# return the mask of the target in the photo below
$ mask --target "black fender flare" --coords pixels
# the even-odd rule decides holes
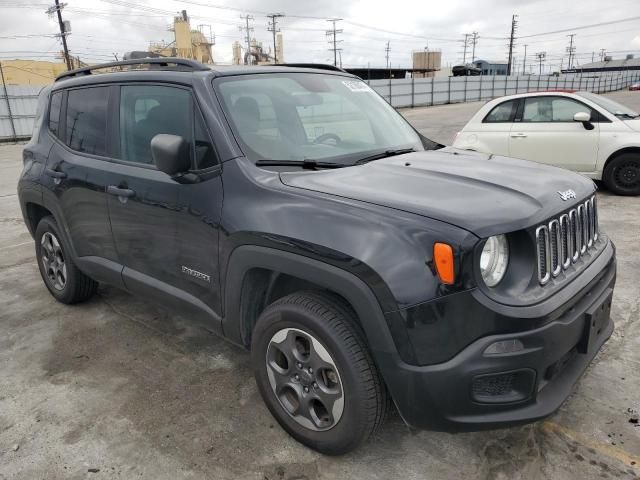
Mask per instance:
[[[242,290],[245,276],[252,268],[262,268],[293,276],[313,283],[337,293],[344,297],[355,310],[360,320],[371,353],[375,359],[392,357],[397,358],[398,354],[383,312],[378,300],[368,285],[354,274],[332,265],[304,256],[278,249],[253,245],[243,245],[234,249],[230,256],[226,276],[224,297],[225,313],[223,320],[224,335],[236,344],[244,345],[242,334]]]

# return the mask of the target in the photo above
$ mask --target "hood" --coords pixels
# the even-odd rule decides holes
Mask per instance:
[[[631,119],[623,120],[625,124],[633,130],[637,132],[640,132],[640,118],[635,118],[637,119]]]
[[[562,169],[526,161],[459,150],[450,147],[441,150],[416,152],[374,161],[358,166],[314,172],[289,172],[280,174],[281,180],[287,186],[329,194],[397,209],[443,221],[466,229],[481,237],[518,230],[540,223],[553,215],[570,207],[594,192],[594,183],[585,177]],[[558,192],[572,189],[577,198],[564,201]]]

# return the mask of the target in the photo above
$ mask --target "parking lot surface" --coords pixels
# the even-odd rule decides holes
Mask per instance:
[[[517,479],[546,478],[553,479],[640,478],[640,426],[634,412],[640,409],[640,198],[614,197],[605,191],[599,192],[600,226],[616,243],[618,255],[618,278],[612,313],[617,329],[560,410],[546,421],[522,427],[487,432],[455,434],[409,431],[397,415],[392,415],[373,440],[354,453],[336,458],[322,456],[296,443],[272,419],[256,389],[247,353],[192,325],[189,321],[116,289],[102,285],[97,296],[87,303],[69,307],[55,302],[42,283],[35,260],[33,241],[22,221],[15,187],[21,167],[21,145],[0,145],[0,479],[79,479],[83,478],[216,479],[452,479],[466,478]],[[455,134],[482,104],[472,103],[406,110],[402,112],[422,133],[435,140],[449,144]],[[619,92],[610,96],[640,110],[640,92]]]

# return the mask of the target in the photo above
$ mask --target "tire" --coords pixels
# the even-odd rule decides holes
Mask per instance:
[[[341,455],[353,450],[368,439],[383,421],[389,407],[389,397],[357,324],[354,312],[339,298],[331,295],[313,292],[301,292],[286,296],[268,306],[260,316],[253,331],[251,348],[252,362],[258,388],[269,410],[279,423],[293,438],[310,448],[327,455]]]
[[[36,256],[42,278],[47,288],[54,298],[62,303],[71,304],[82,302],[94,295],[97,289],[98,283],[80,271],[75,265],[63,238],[59,233],[58,227],[52,216],[47,216],[40,220],[36,228],[35,237]]]
[[[636,153],[623,153],[610,160],[605,167],[603,174],[603,181],[609,190],[618,195],[640,195],[640,154]]]

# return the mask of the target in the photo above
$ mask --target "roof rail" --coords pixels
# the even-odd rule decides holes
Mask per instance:
[[[324,70],[337,71],[345,73],[349,73],[343,69],[339,67],[329,64],[304,63],[284,63],[280,64],[274,64],[273,66],[291,67],[306,68],[320,69]]]
[[[209,70],[209,68],[203,64],[194,60],[172,57],[163,57],[161,58],[146,58],[126,60],[114,62],[93,65],[69,71],[57,76],[55,80],[56,82],[61,80],[78,76],[91,75],[93,70],[125,66],[142,65],[151,65],[168,68],[172,65],[176,65],[176,69],[196,71],[200,71]]]

